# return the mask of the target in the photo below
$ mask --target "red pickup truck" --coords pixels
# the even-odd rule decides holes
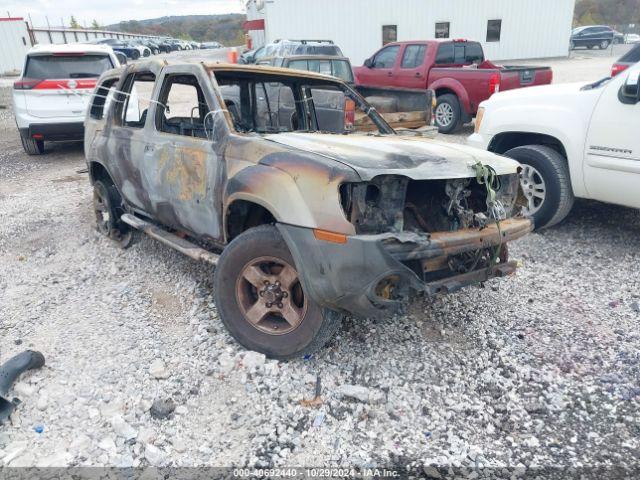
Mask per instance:
[[[436,92],[437,102],[435,113],[435,121],[441,133],[452,133],[465,123],[470,122],[477,112],[479,104],[496,92],[530,86],[549,84],[552,80],[552,70],[548,67],[498,66],[485,60],[481,43],[463,40],[444,40],[413,41],[389,43],[364,62],[364,66],[354,68],[356,84],[364,86],[383,86],[432,89]]]

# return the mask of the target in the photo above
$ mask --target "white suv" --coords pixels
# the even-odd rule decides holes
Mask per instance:
[[[31,155],[43,154],[45,141],[55,141],[82,140],[84,133],[83,123],[86,109],[98,78],[104,71],[119,66],[118,59],[110,47],[101,45],[73,44],[71,45],[41,45],[33,47],[27,54],[21,78],[14,83],[13,94],[13,106],[15,118],[25,152]]]

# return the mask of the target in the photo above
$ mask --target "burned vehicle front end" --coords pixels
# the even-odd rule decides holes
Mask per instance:
[[[532,221],[519,215],[520,207],[516,206],[519,188],[517,163],[499,158],[495,168],[485,159],[474,158],[471,149],[457,161],[430,153],[427,141],[416,139],[401,139],[397,152],[383,154],[387,159],[371,159],[372,168],[364,163],[354,168],[364,177],[361,181],[341,183],[337,192],[342,212],[353,228],[353,234],[336,235],[324,234],[311,229],[284,224],[277,225],[299,265],[306,291],[318,303],[328,308],[364,316],[376,316],[397,312],[412,295],[423,293],[429,295],[452,293],[466,286],[515,273],[516,263],[508,258],[508,242],[522,237],[533,229]],[[387,167],[386,162],[396,163],[387,173],[378,174],[375,165]],[[329,147],[323,155],[336,154],[340,149]],[[346,150],[355,151],[356,145],[347,145]]]

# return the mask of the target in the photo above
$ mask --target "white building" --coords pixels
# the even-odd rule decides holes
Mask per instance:
[[[575,0],[247,0],[247,28],[256,46],[279,39],[332,39],[355,64],[359,65],[381,47],[384,41],[422,40],[436,38],[463,38],[482,42],[486,58],[493,60],[503,60],[567,56],[574,9]]]
[[[31,47],[31,42],[27,26],[23,18],[10,17],[0,17],[0,75],[19,73],[23,66],[25,54]]]

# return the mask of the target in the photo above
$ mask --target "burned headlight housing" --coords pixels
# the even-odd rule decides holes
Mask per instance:
[[[376,177],[369,182],[345,183],[340,186],[340,202],[346,217],[355,227],[357,234],[374,234],[386,232],[399,232],[403,230],[403,213],[407,187],[409,179],[401,176],[385,175]]]

